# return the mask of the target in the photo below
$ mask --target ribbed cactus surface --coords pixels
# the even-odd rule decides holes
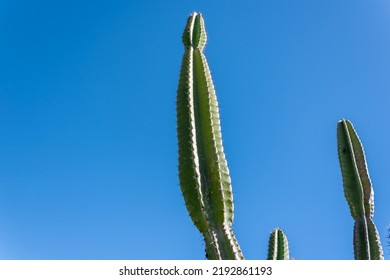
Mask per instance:
[[[288,260],[290,259],[289,254],[289,247],[287,238],[283,231],[279,228],[275,229],[274,229],[270,236],[269,240],[268,249],[268,260]]]
[[[206,255],[208,259],[243,259],[240,247],[232,231],[233,215],[233,197],[230,177],[222,142],[218,103],[213,83],[207,61],[203,52],[207,39],[204,21],[201,14],[193,13],[188,19],[182,38],[185,50],[183,56],[177,95],[177,127],[179,166],[179,180],[186,206],[195,225],[204,237],[206,249]]]
[[[338,122],[337,132],[338,146],[338,153],[342,175],[344,188],[344,193],[350,209],[351,215],[355,221],[353,237],[354,251],[354,257],[359,260],[384,259],[383,252],[378,232],[373,221],[374,209],[374,193],[368,171],[364,152],[362,144],[351,122],[344,119]]]

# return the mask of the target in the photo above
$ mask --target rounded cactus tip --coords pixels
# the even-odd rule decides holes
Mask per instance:
[[[268,260],[288,260],[289,258],[289,248],[288,241],[286,236],[281,228],[274,228],[269,238],[268,251]]]
[[[339,120],[338,123],[342,123],[349,122],[348,119],[343,118]]]
[[[182,36],[182,41],[186,49],[191,47],[200,49],[202,51],[204,48],[207,40],[206,29],[205,31],[204,21],[201,13],[193,12],[188,18],[187,23]]]

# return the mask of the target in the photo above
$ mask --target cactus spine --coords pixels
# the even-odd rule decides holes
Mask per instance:
[[[268,260],[288,260],[290,259],[289,254],[289,247],[287,238],[283,231],[279,228],[275,229],[274,229],[270,236],[269,240],[268,251]]]
[[[354,256],[356,260],[384,259],[383,252],[378,232],[373,221],[374,209],[374,193],[369,176],[363,148],[359,138],[351,122],[344,119],[338,122],[337,132],[338,146],[338,154],[342,174],[344,189],[344,193],[350,209],[351,215],[355,221],[353,237],[354,251]]]
[[[207,61],[203,53],[207,38],[204,22],[202,15],[194,12],[188,19],[182,38],[185,50],[183,56],[177,95],[177,125],[179,164],[179,180],[186,206],[195,225],[204,237],[206,249],[206,255],[208,259],[244,259],[241,250],[232,229],[233,217],[233,199],[230,176],[223,148],[221,133],[218,103]]]

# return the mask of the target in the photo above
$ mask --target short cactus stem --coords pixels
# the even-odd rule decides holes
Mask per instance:
[[[279,228],[275,228],[277,229],[274,229],[270,236],[269,240],[268,249],[268,260],[288,260],[290,259],[289,254],[289,247],[287,238],[283,231]]]

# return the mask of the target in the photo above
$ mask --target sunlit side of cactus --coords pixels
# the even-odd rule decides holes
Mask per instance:
[[[360,140],[352,124],[347,120],[344,119],[339,121],[337,129],[338,149],[338,153],[342,175],[344,188],[344,193],[348,203],[352,217],[355,221],[353,237],[354,251],[354,257],[358,260],[377,260],[384,259],[383,251],[380,240],[379,234],[373,221],[374,209],[374,194],[368,172],[364,151]]]
[[[183,57],[177,94],[177,125],[180,185],[186,205],[193,222],[204,237],[206,249],[206,255],[208,259],[244,259],[241,250],[232,229],[233,217],[233,198],[230,177],[222,143],[218,103],[208,64],[203,52],[207,39],[203,18],[201,14],[193,13],[188,19],[182,38],[185,50]]]

